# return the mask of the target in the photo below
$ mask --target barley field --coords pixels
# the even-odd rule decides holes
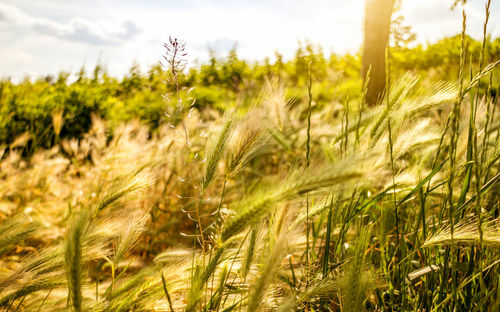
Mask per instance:
[[[362,77],[360,55],[324,55],[320,47],[302,43],[293,59],[251,63],[239,58],[236,52],[192,68],[186,46],[191,43],[172,37],[164,44],[164,58],[147,73],[134,66],[124,78],[114,78],[98,65],[92,74],[82,70],[73,82],[65,75],[15,82],[5,78],[0,83],[0,311],[347,311],[500,311],[500,112],[498,93],[500,82],[500,40],[487,35],[490,1],[485,2],[483,39],[475,40],[467,35],[467,10],[463,12],[463,25],[456,25],[458,35],[424,47],[388,47],[385,54],[385,87],[376,104],[366,101],[371,76]]]

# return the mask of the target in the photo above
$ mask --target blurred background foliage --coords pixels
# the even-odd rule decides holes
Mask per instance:
[[[124,121],[138,119],[149,125],[152,132],[166,120],[164,113],[175,102],[164,96],[174,92],[172,84],[164,83],[171,78],[168,71],[163,70],[161,64],[154,65],[146,72],[141,72],[139,65],[134,63],[127,75],[120,79],[110,76],[102,65],[97,65],[92,72],[79,71],[74,78],[64,71],[56,77],[48,76],[33,80],[28,77],[17,84],[8,79],[0,80],[0,145],[11,145],[17,137],[24,134],[29,141],[24,153],[32,153],[38,148],[50,148],[62,138],[79,138],[91,128],[92,115],[98,116],[116,125]],[[309,62],[314,81],[313,92],[315,107],[320,109],[327,105],[344,102],[346,98],[357,99],[360,95],[362,80],[360,76],[361,54],[331,55],[327,57],[321,48],[307,42],[300,43],[292,59],[284,60],[282,55],[276,52],[273,61],[269,58],[256,62],[248,62],[238,57],[236,47],[225,56],[219,57],[211,50],[209,61],[186,69],[181,78],[181,87],[192,90],[189,95],[196,100],[195,106],[201,109],[210,107],[221,111],[231,106],[248,107],[256,100],[267,80],[277,80],[284,86],[289,103],[293,105],[306,100],[307,94],[306,82]],[[460,56],[460,36],[449,37],[432,44],[414,45],[410,30],[400,26],[400,32],[392,34],[390,70],[392,75],[410,71],[432,81],[446,80],[452,82],[456,80]],[[466,67],[476,71],[482,43],[467,37],[468,54],[472,56],[467,62]],[[500,58],[500,38],[490,39],[486,47],[486,61]],[[493,92],[498,89],[500,79],[496,72],[493,81]]]

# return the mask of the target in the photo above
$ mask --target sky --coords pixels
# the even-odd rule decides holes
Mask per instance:
[[[286,58],[291,57],[298,47],[298,42],[306,40],[322,47],[325,53],[355,53],[359,51],[363,36],[364,0],[119,0],[0,0],[0,78],[10,77],[16,82],[27,76],[36,77],[55,75],[62,71],[75,73],[84,66],[90,70],[97,64],[102,64],[112,76],[121,76],[127,73],[134,62],[139,63],[144,70],[161,60],[164,51],[163,44],[171,36],[180,38],[187,43],[188,60],[191,64],[208,60],[210,48],[222,57],[236,45],[238,55],[247,60],[261,60],[269,56],[272,61],[276,50]],[[405,17],[405,24],[412,26],[419,43],[434,42],[446,36],[457,34],[461,28],[461,10],[450,10],[453,0],[402,0],[401,14]],[[467,6],[468,34],[476,38],[481,38],[484,18],[484,0],[470,0]],[[500,1],[493,0],[488,31],[494,38],[500,36]]]

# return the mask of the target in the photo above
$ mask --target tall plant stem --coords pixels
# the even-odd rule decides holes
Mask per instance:
[[[460,110],[463,97],[463,85],[466,47],[465,49],[466,18],[465,9],[463,9],[462,12],[461,52],[460,53],[460,64],[458,78],[458,84],[459,90],[457,99],[454,104],[451,116],[450,150],[450,166],[449,170],[447,202],[448,206],[451,241],[451,245],[446,249],[445,258],[445,270],[443,270],[443,276],[442,283],[446,284],[444,281],[449,279],[448,273],[452,273],[452,294],[455,300],[456,295],[457,281],[455,272],[449,272],[449,270],[454,270],[448,268],[448,258],[451,262],[450,267],[454,267],[455,258],[449,256],[454,254],[454,235],[455,213],[455,206],[453,202],[453,192],[456,161],[456,153],[459,133]],[[443,284],[439,293],[442,294],[444,285]]]
[[[474,116],[471,119],[471,129],[473,129],[473,146],[476,182],[475,183],[477,196],[476,199],[476,212],[478,220],[478,230],[479,234],[478,255],[479,266],[480,272],[482,272],[483,264],[482,258],[483,236],[483,224],[481,208],[481,195],[480,188],[481,190],[482,164],[478,154],[477,133],[475,125],[476,112],[478,107],[480,88],[480,84],[478,81],[474,111],[470,114]],[[490,10],[491,0],[487,0],[485,8],[485,21],[483,27],[483,32],[482,47],[479,60],[479,72],[483,71],[482,70],[484,57],[487,38],[487,27],[490,14]],[[485,295],[484,291],[485,289],[483,273],[479,275],[479,282],[481,296]],[[486,138],[487,134],[485,131],[484,135]],[[487,113],[486,120],[489,117]],[[486,147],[483,143],[483,149]],[[481,308],[481,312],[485,309]]]
[[[311,124],[312,96],[312,85],[311,66],[311,62],[309,62],[308,67],[308,102],[307,125],[307,133],[306,156],[306,167],[310,167],[310,146],[311,136],[310,134]],[[309,285],[309,247],[310,249],[309,242],[309,196],[306,192],[306,266],[307,270],[306,275],[306,285]]]
[[[185,161],[188,172],[188,176],[193,189],[193,194],[197,217],[196,215],[198,229],[200,234],[203,253],[205,255],[205,243],[203,231],[203,227],[201,221],[200,205],[201,197],[194,181],[190,157],[191,153],[191,146],[189,136],[189,131],[185,121],[183,117],[184,111],[184,107],[181,99],[179,82],[176,69],[171,69],[174,75],[174,79],[176,88],[176,94],[179,113],[181,117],[181,124],[183,129],[185,141],[186,157]],[[195,234],[195,240],[197,239]]]
[[[391,124],[391,117],[390,113],[391,109],[390,96],[390,54],[389,47],[387,47],[385,56],[386,60],[386,79],[385,88],[386,110],[389,112],[387,117],[388,137],[392,176],[392,183],[395,188],[395,173],[396,175],[395,162],[393,148],[393,140]],[[396,258],[399,258],[400,242],[399,216],[396,196],[395,189],[393,189],[393,202],[395,211],[396,233],[396,250],[395,252]],[[397,278],[396,288],[399,289],[401,284],[400,281],[400,271],[399,264],[395,264],[399,266],[396,270]]]

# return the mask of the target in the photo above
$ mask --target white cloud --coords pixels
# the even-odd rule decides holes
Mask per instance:
[[[29,15],[20,10],[14,6],[0,3],[0,23],[8,25],[23,26],[27,26],[34,31],[44,35],[77,42],[81,42],[96,45],[116,45],[124,41],[133,39],[137,34],[141,33],[141,29],[129,19],[120,25],[119,24],[100,21],[95,22],[81,17],[75,17],[65,24],[48,19]]]
[[[0,3],[0,22],[1,24],[10,23],[17,23],[21,21],[26,18],[26,15],[20,10],[14,6],[8,5],[7,5]]]

